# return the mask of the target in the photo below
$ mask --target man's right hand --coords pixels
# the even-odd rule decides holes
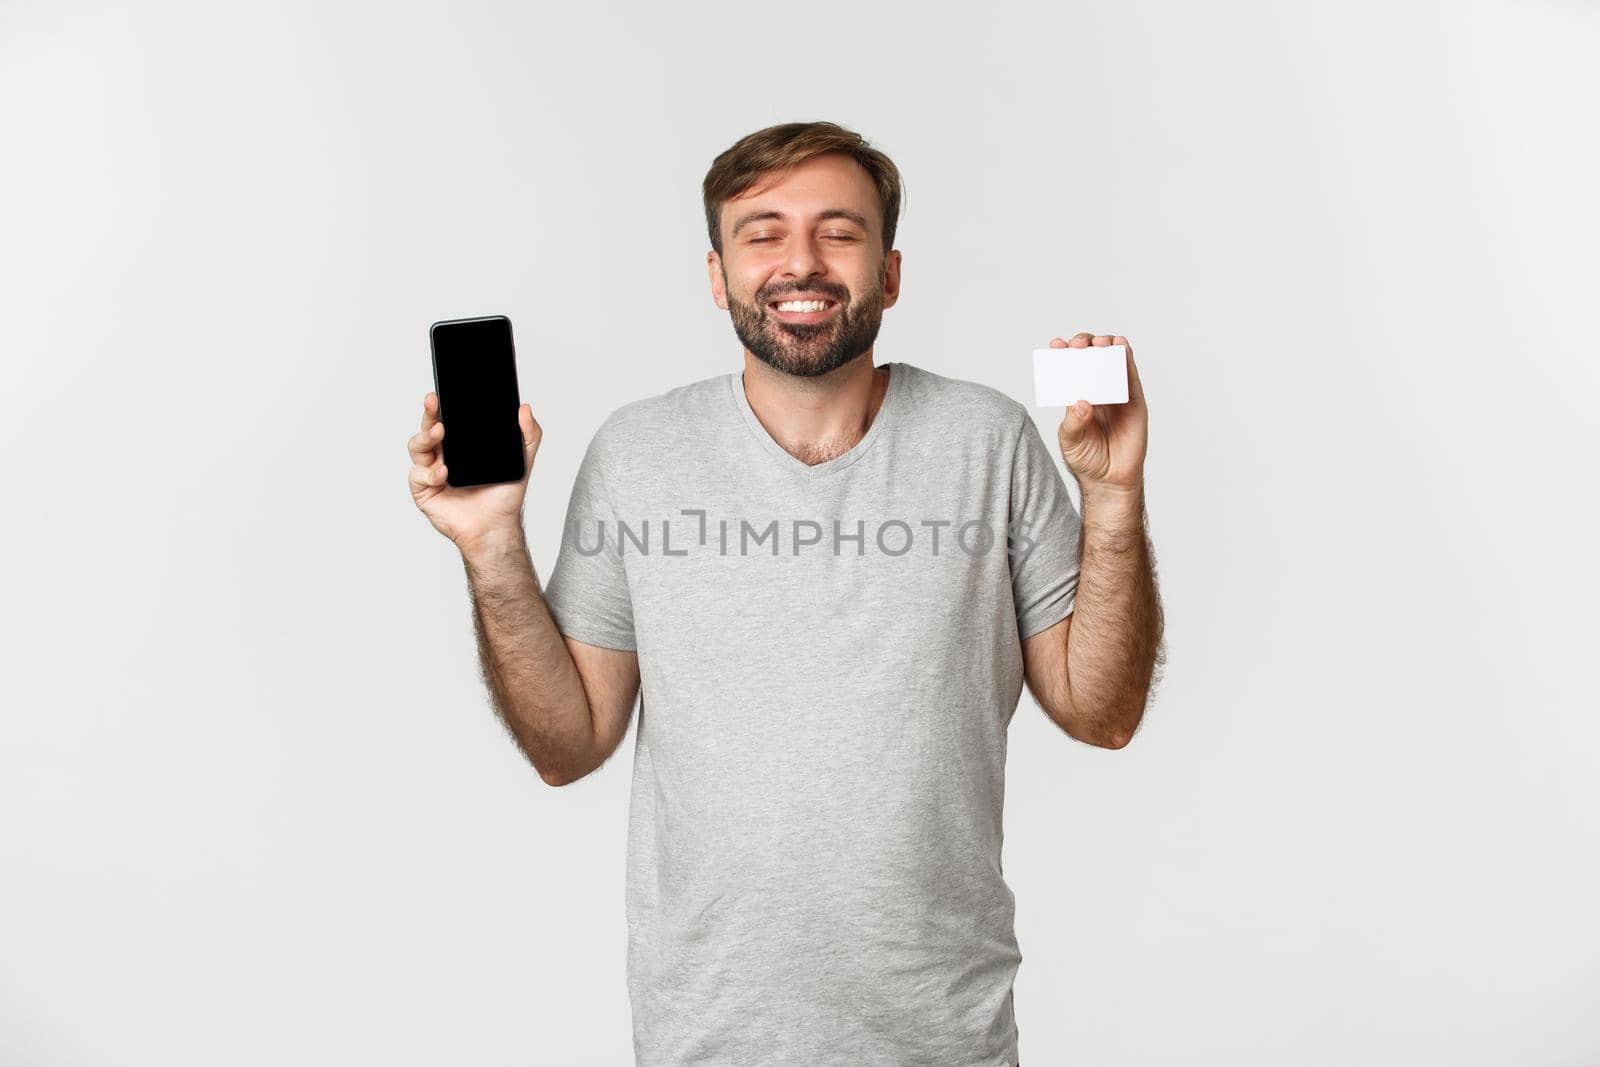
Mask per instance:
[[[528,482],[543,432],[526,402],[517,409],[525,455],[525,474],[520,482],[464,487],[449,487],[439,447],[446,429],[438,417],[439,405],[435,391],[425,395],[420,431],[407,441],[412,464],[408,480],[415,503],[436,529],[466,552],[489,538],[505,535],[521,536],[521,514]]]

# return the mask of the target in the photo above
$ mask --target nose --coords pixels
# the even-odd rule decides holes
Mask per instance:
[[[823,267],[823,261],[818,245],[814,239],[807,237],[801,237],[791,242],[787,261],[788,273],[802,279],[809,279]]]

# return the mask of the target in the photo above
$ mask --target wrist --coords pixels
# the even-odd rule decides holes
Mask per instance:
[[[1080,482],[1080,491],[1086,506],[1092,503],[1114,506],[1142,506],[1144,494],[1144,486],[1142,480],[1131,485],[1100,482]]]
[[[525,534],[520,524],[494,527],[468,537],[463,537],[455,542],[464,559],[469,562],[501,556],[509,549],[522,549],[525,545]]]

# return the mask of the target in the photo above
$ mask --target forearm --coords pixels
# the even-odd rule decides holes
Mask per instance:
[[[592,716],[578,671],[547,607],[521,529],[490,537],[461,549],[470,587],[482,674],[498,716],[542,778],[552,783],[580,776],[590,768],[590,756],[595,744]]]
[[[1085,737],[1096,738],[1107,747],[1120,748],[1128,742],[1141,719],[1161,650],[1163,621],[1144,513],[1143,485],[1133,491],[1087,488],[1083,494],[1083,524],[1079,576],[1066,656],[1071,702]]]

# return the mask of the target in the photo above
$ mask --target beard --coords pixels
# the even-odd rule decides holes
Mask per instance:
[[[813,378],[829,373],[870,350],[880,330],[883,308],[883,284],[881,278],[859,303],[842,298],[848,295],[828,288],[811,287],[839,303],[837,313],[822,323],[789,323],[779,320],[765,302],[754,303],[741,300],[728,289],[730,313],[736,335],[750,353],[775,370],[797,377]]]

